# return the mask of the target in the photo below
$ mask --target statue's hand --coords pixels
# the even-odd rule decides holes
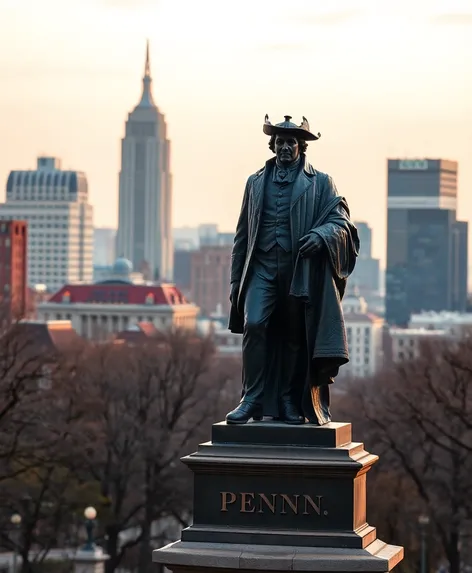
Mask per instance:
[[[310,233],[302,237],[299,241],[299,252],[301,257],[309,257],[314,255],[322,249],[324,243],[320,236],[316,233]]]
[[[239,291],[240,284],[239,282],[235,282],[231,284],[230,299],[231,304],[236,303]]]

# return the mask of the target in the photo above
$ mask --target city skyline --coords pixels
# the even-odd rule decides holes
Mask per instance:
[[[397,2],[394,7],[378,6],[371,1],[330,2],[329,13],[322,2],[296,0],[288,11],[282,2],[240,2],[237,8],[207,0],[201,2],[87,1],[65,8],[59,0],[45,0],[40,6],[29,0],[6,1],[1,8],[6,31],[0,39],[0,78],[3,87],[0,96],[0,122],[3,128],[0,158],[0,180],[3,194],[8,171],[33,165],[36,156],[43,154],[67,158],[67,167],[79,167],[88,175],[96,227],[117,226],[119,150],[124,115],[139,95],[143,50],[147,36],[151,41],[156,102],[165,113],[173,146],[174,202],[173,227],[216,221],[224,232],[234,230],[246,177],[271,155],[261,128],[265,112],[275,121],[288,112],[298,121],[304,114],[323,138],[309,147],[307,156],[316,167],[333,175],[340,193],[347,196],[354,219],[367,221],[373,228],[373,255],[385,262],[387,157],[442,157],[459,162],[459,219],[468,219],[472,209],[472,166],[468,160],[472,129],[472,84],[466,71],[472,66],[472,4],[464,2]],[[288,67],[303,80],[300,89],[267,83],[267,77],[280,75],[280,67]],[[71,41],[69,20],[79,29],[87,29],[87,44]],[[21,50],[11,50],[17,36],[26,37]]]

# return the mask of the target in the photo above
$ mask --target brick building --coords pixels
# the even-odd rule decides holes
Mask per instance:
[[[218,309],[225,315],[229,315],[230,309],[229,295],[230,289],[230,267],[232,246],[226,245],[204,245],[198,250],[192,252],[191,265],[191,298],[201,310],[201,316],[209,316]]]
[[[26,311],[27,299],[27,224],[23,221],[11,220],[9,221],[4,221],[0,223],[0,299],[2,303],[2,317],[11,320],[16,320],[24,317]]]

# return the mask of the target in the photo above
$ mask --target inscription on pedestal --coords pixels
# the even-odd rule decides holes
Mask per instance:
[[[323,495],[312,496],[307,494],[283,494],[275,493],[269,494],[249,492],[231,492],[226,491],[220,492],[221,500],[220,512],[237,511],[240,513],[263,513],[268,512],[274,514],[286,515],[289,511],[296,515],[300,514],[307,515],[314,514],[320,516],[321,514],[328,515],[328,510],[322,510],[322,505]]]
[[[247,527],[283,529],[293,528],[299,530],[313,531],[334,530],[352,530],[354,525],[354,493],[352,479],[340,478],[319,479],[295,477],[289,481],[275,475],[247,476],[213,475],[195,475],[194,524],[213,525],[228,527]]]

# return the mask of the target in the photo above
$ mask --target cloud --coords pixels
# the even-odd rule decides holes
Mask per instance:
[[[299,25],[312,26],[336,26],[358,18],[364,14],[363,10],[346,10],[340,12],[318,13],[313,13],[302,16],[297,16],[291,19]]]
[[[14,82],[18,80],[39,80],[48,79],[63,80],[68,81],[73,80],[94,79],[106,77],[110,79],[126,77],[126,73],[122,68],[98,67],[93,68],[89,66],[85,67],[70,65],[44,66],[37,63],[27,63],[25,64],[12,66],[4,64],[0,64],[0,81]]]
[[[277,52],[282,53],[298,51],[302,50],[307,46],[303,43],[274,43],[272,44],[265,44],[260,46],[260,50],[267,52]]]
[[[101,0],[102,4],[110,8],[115,8],[129,10],[138,10],[143,8],[154,7],[158,5],[159,0]]]
[[[472,25],[472,14],[468,13],[462,13],[464,14],[456,13],[444,13],[446,14],[441,14],[434,17],[432,19],[433,22],[441,25],[465,25],[467,26]]]

